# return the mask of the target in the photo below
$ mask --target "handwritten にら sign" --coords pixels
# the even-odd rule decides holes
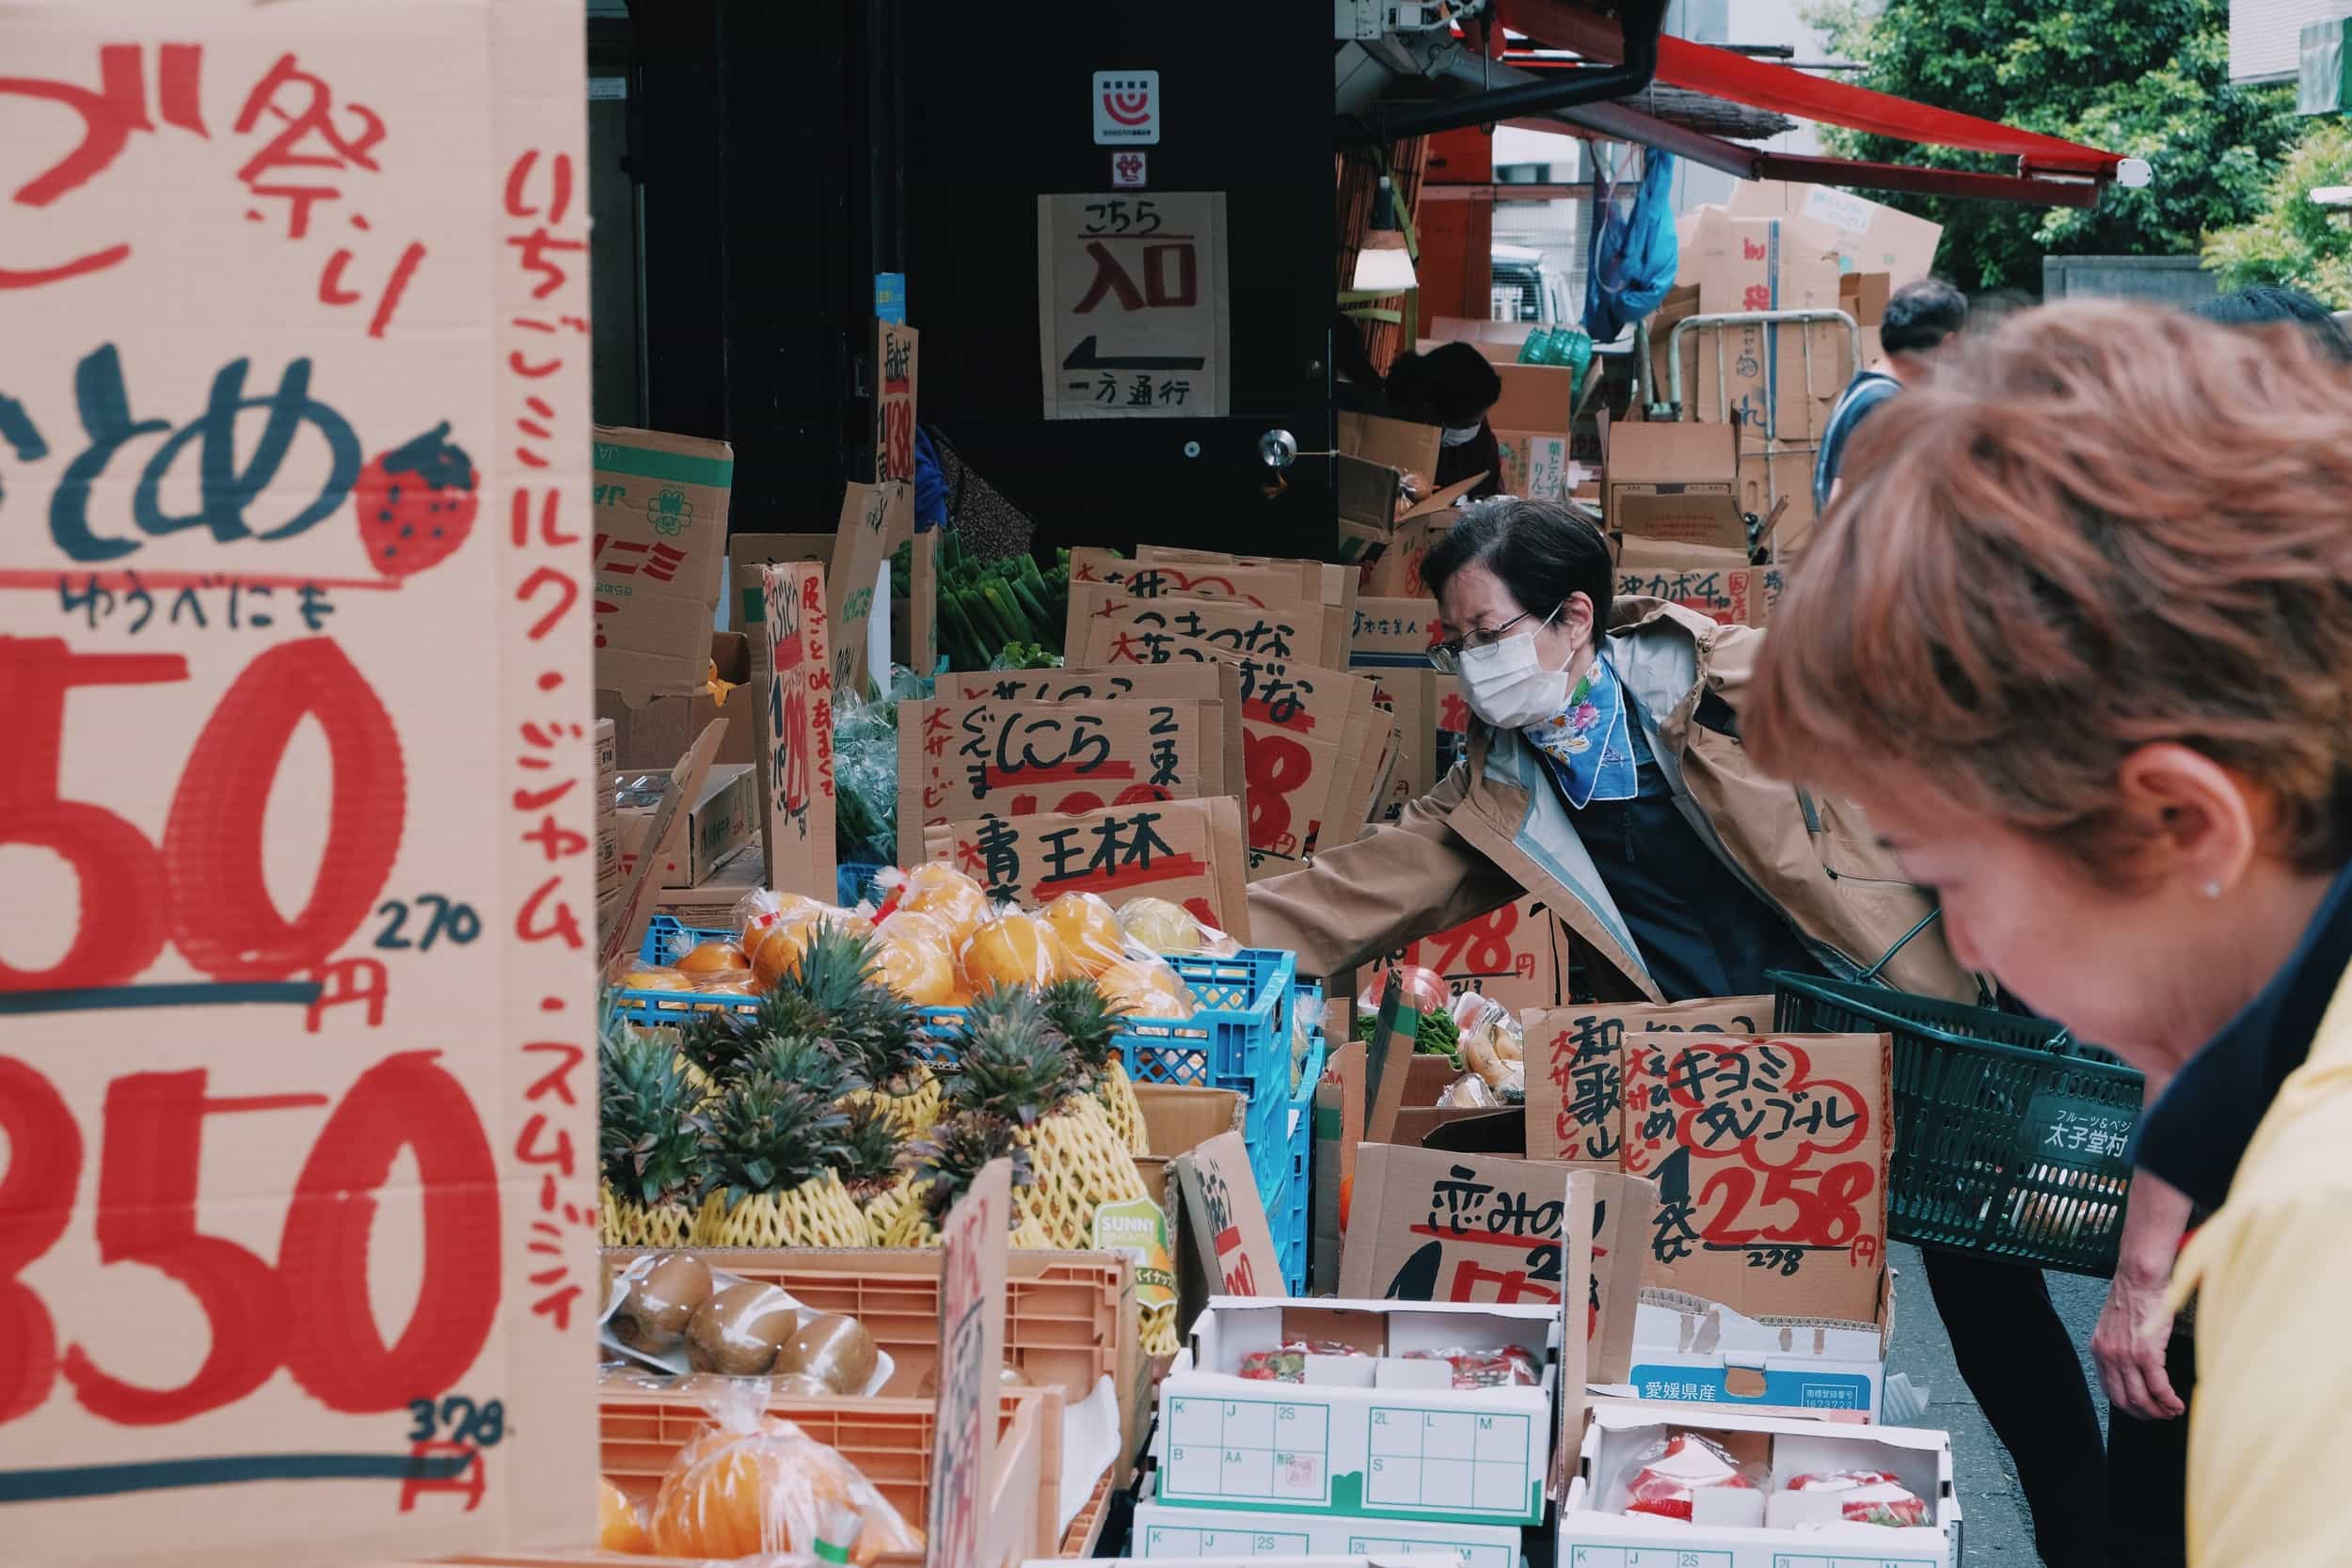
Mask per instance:
[[[1216,704],[1185,699],[1025,703],[989,698],[970,703],[930,701],[900,704],[900,821],[920,826],[977,818],[994,811],[1018,816],[1104,809],[1227,793],[1221,716]]]
[[[577,1373],[596,1331],[595,921],[583,43],[578,8],[479,0],[426,31],[401,7],[190,3],[18,8],[0,13],[0,145],[11,150],[0,254],[0,851],[8,890],[0,929],[0,1481],[12,1558],[49,1564],[149,1556],[182,1563],[374,1561],[577,1540],[594,1450],[592,1390]]]

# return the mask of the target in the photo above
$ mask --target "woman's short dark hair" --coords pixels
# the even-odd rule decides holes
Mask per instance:
[[[1495,575],[1521,609],[1546,617],[1575,594],[1583,594],[1593,605],[1596,629],[1606,631],[1613,601],[1613,568],[1607,543],[1596,528],[1560,507],[1543,501],[1502,496],[1464,508],[1449,531],[1432,547],[1422,567],[1422,578],[1433,597],[1441,596],[1446,583],[1463,568],[1481,564]]]
[[[2224,325],[2255,325],[2288,322],[2307,331],[2314,346],[2339,363],[2352,363],[2352,338],[2323,303],[2308,293],[2288,286],[2252,284],[2196,305],[2193,313]]]
[[[1387,390],[1391,405],[1409,418],[1462,428],[1479,421],[1502,396],[1502,378],[1483,354],[1470,343],[1451,342],[1438,346],[1425,355],[1408,352],[1398,356],[1388,376]]]
[[[1887,354],[1921,353],[1934,348],[1966,325],[1969,308],[1967,297],[1954,286],[1940,278],[1930,277],[1909,282],[1893,292],[1885,308],[1880,332],[1881,345]]]

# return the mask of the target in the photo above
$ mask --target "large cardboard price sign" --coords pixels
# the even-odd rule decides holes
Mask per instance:
[[[1084,546],[1072,550],[1071,581],[1120,586],[1131,597],[1193,596],[1237,599],[1261,608],[1293,602],[1300,598],[1300,578],[1295,567],[1248,567],[1225,562],[1130,561],[1106,548]]]
[[[1231,794],[1242,800],[1246,768],[1239,671],[1223,662],[1172,663],[1146,666],[1091,667],[1077,665],[1043,671],[1004,671],[965,673],[943,673],[935,679],[936,701],[972,703],[982,701],[1048,703],[1113,701],[1134,697],[1200,704],[1213,710],[1222,756],[1216,771],[1224,784],[1209,793]],[[902,704],[901,736],[902,780],[905,776],[907,731],[921,716],[920,710]]]
[[[1152,650],[1170,636],[1192,637],[1249,657],[1329,666],[1344,662],[1352,608],[1296,601],[1260,607],[1239,599],[1177,595],[1137,600],[1118,585],[1072,581],[1065,644],[1068,654],[1093,665],[1155,661]]]
[[[10,205],[0,236],[0,1490],[10,1561],[334,1564],[579,1541],[596,1453],[592,1387],[580,1374],[596,1334],[596,912],[583,40],[577,5],[477,0],[436,13],[338,0],[286,7],[191,0],[168,7],[94,2],[0,9],[0,131]]]
[[[1131,897],[1152,895],[1183,905],[1198,918],[1248,944],[1248,931],[1238,806],[1229,796],[1078,813],[1015,817],[993,816],[925,828],[922,841],[926,860],[949,860],[986,887],[993,898],[1035,907],[1071,891],[1097,894],[1116,907]]]
[[[1775,1314],[1874,1321],[1884,1258],[1890,1043],[1879,1035],[1741,1038],[1663,1033],[1627,1045],[1623,1169],[1657,1181],[1658,1206],[1650,1225],[1648,1278],[1753,1315]]]
[[[1629,1041],[1636,1049],[1654,1042],[1649,1036],[1689,1034],[1751,1037],[1770,1028],[1775,1008],[1772,997],[1757,996],[1661,1005],[1534,1006],[1521,1012],[1526,1056],[1526,1150],[1530,1157],[1619,1166],[1624,1158],[1625,1070]]]
[[[903,323],[875,321],[874,361],[877,382],[874,398],[874,481],[879,483],[914,482],[919,343],[919,333]]]
[[[918,825],[975,819],[994,812],[1017,816],[1094,810],[1227,793],[1219,710],[1197,701],[1143,699],[1101,703],[1028,703],[988,699],[973,703],[919,702],[899,705],[899,822]]]
[[[833,753],[833,674],[827,659],[828,631],[824,569],[810,563],[766,566],[763,572],[763,622],[770,644],[771,672],[764,724],[767,848],[772,887],[830,902],[835,893],[835,783]]]

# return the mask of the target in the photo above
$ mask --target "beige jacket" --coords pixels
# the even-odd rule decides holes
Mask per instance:
[[[1373,829],[1356,841],[1317,854],[1312,866],[1253,885],[1248,905],[1253,946],[1295,949],[1303,975],[1335,975],[1531,894],[1560,916],[1595,963],[1591,978],[1604,999],[1662,998],[1536,752],[1519,735],[1478,728],[1468,754],[1430,794],[1409,804],[1398,823]],[[1737,719],[1763,632],[1726,626],[1652,599],[1620,600],[1613,613],[1608,650],[1682,813],[1726,866],[1762,898],[1784,911],[1829,974],[1850,979],[1875,963],[1933,908],[1878,843],[1856,807],[1762,777],[1744,757]],[[1956,964],[1932,926],[1914,938],[1880,974],[1896,989],[1974,1002],[1978,982]]]

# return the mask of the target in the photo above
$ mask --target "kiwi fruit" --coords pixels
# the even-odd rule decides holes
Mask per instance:
[[[820,1380],[806,1372],[784,1373],[771,1381],[771,1396],[786,1398],[833,1398],[835,1391]]]
[[[878,1364],[878,1354],[870,1334],[854,1319],[843,1314],[827,1314],[804,1320],[784,1346],[774,1365],[779,1372],[805,1373],[819,1380],[837,1395],[862,1395]]]
[[[777,1368],[780,1348],[793,1336],[800,1323],[799,1309],[778,1287],[747,1281],[719,1290],[694,1313],[686,1330],[688,1362],[693,1370],[736,1377],[764,1376]]]
[[[690,1253],[651,1254],[632,1264],[624,1275],[629,1289],[611,1320],[613,1334],[621,1343],[651,1354],[664,1354],[677,1348],[695,1311],[710,1298],[714,1284],[707,1265]]]

